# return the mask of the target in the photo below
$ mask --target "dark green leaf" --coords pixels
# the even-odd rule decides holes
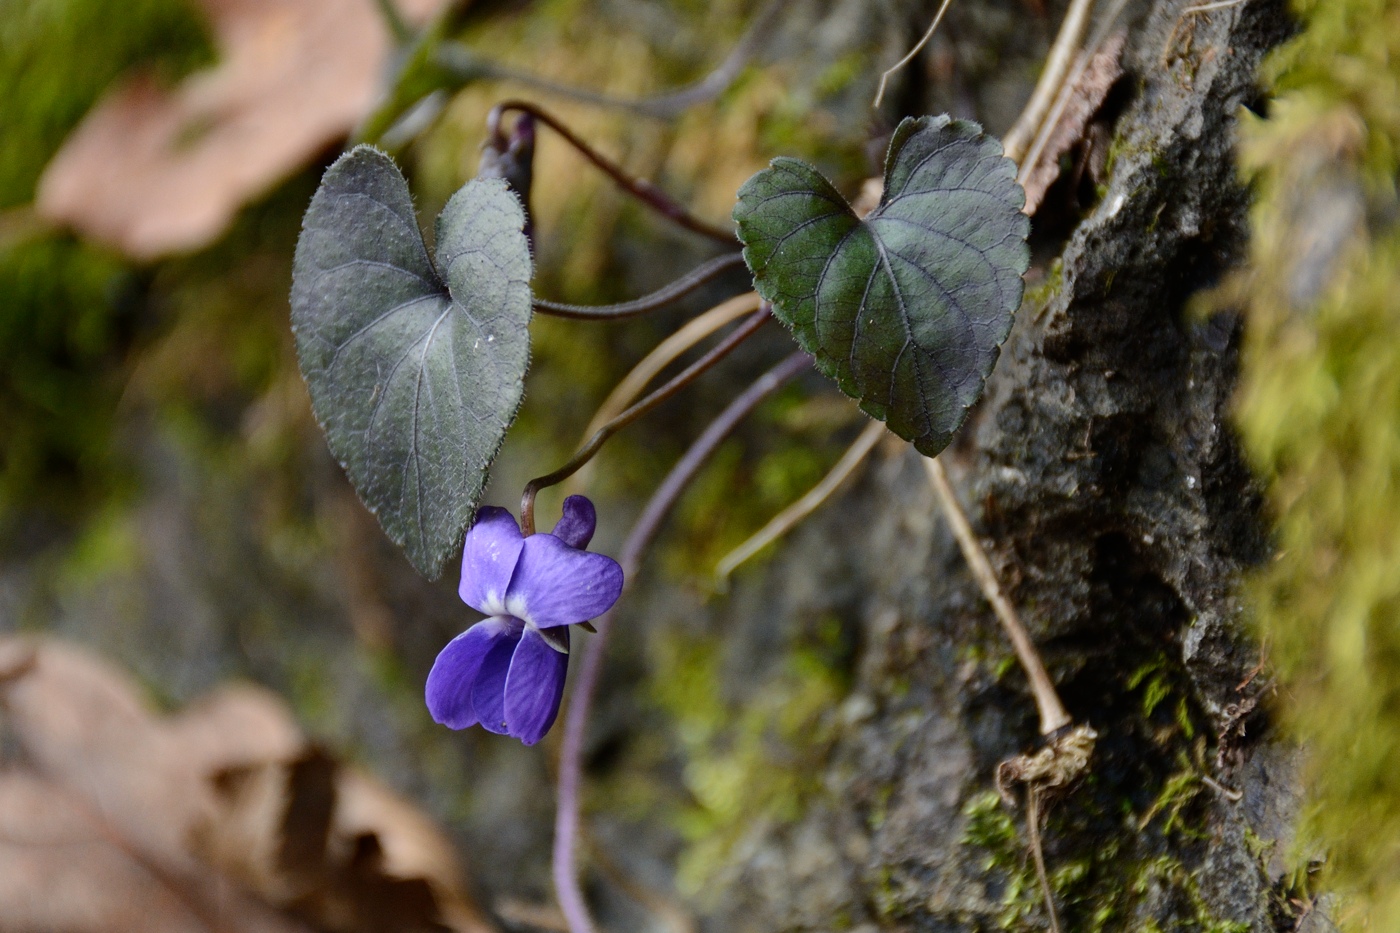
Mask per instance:
[[[886,160],[884,193],[880,205],[862,221],[820,172],[797,159],[779,158],[741,187],[734,215],[757,289],[817,364],[868,412],[929,457],[942,450],[981,394],[1022,297],[1029,227],[1014,163],[1003,157],[1000,144],[974,123],[941,117],[904,120],[895,132]]]
[[[428,256],[405,179],[387,155],[363,145],[342,157],[327,171],[306,215],[295,258],[291,316],[302,372],[329,443],[363,501],[420,572],[435,579],[473,515],[491,463],[518,408],[528,365],[531,263],[519,202],[500,180],[473,180],[453,196],[437,220],[436,266]]]

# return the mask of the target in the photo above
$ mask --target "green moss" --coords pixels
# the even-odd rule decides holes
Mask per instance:
[[[1278,674],[1288,686],[1280,693],[1286,720],[1311,750],[1309,835],[1328,849],[1329,883],[1351,896],[1343,926],[1380,932],[1400,930],[1400,550],[1395,530],[1400,521],[1400,230],[1394,222],[1400,154],[1400,3],[1395,0],[1294,0],[1301,33],[1269,59],[1264,73],[1276,95],[1267,120],[1249,119],[1244,126],[1240,160],[1257,196],[1252,218],[1254,235],[1248,272],[1231,288],[1248,312],[1238,421],[1252,460],[1267,480],[1277,523],[1278,557],[1252,581],[1251,594]],[[1334,224],[1324,241],[1317,238],[1322,217]]]
[[[6,137],[0,149],[0,208],[28,201],[41,170],[67,134],[113,79],[135,63],[147,63],[168,79],[211,59],[211,49],[194,6],[184,0],[126,0],[120,4],[97,0],[0,0],[0,88],[4,88],[0,117]]]
[[[1211,842],[1213,792],[1208,788],[1210,750],[1204,714],[1186,699],[1189,688],[1179,659],[1157,649],[1124,673],[1112,692],[1126,696],[1124,721],[1108,727],[1093,770],[1070,795],[1045,802],[1042,835],[1049,881],[1064,929],[1087,933],[1140,933],[1147,917],[1172,918],[1162,932],[1223,933],[1248,927],[1215,917],[1206,904],[1198,874]],[[1028,933],[1045,929],[1045,906],[1026,835],[1024,808],[1007,810],[997,793],[986,792],[965,803],[962,844],[978,852],[989,895],[1000,905],[996,928],[1007,933]]]
[[[1059,293],[1063,285],[1063,263],[1061,257],[1056,257],[1050,265],[1044,281],[1036,285],[1027,288],[1023,302],[1023,307],[1030,309],[1037,315],[1046,307],[1054,296]]]
[[[700,897],[727,862],[733,847],[749,832],[798,819],[808,798],[817,791],[817,767],[831,736],[831,718],[844,690],[843,677],[818,653],[801,647],[790,652],[782,668],[738,709],[721,696],[720,641],[671,638],[661,644],[652,688],[655,701],[673,719],[684,763],[683,781],[692,801],[677,815],[677,824],[688,844],[678,864],[677,883],[686,894]]]
[[[0,357],[6,361],[0,380],[0,522],[14,518],[17,507],[36,503],[67,515],[111,487],[116,478],[109,451],[110,421],[118,399],[120,355],[138,282],[118,259],[60,235],[36,234],[0,245]]]

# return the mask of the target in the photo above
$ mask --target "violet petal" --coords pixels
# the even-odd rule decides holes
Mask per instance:
[[[509,624],[509,635],[499,638],[484,657],[471,689],[471,700],[474,712],[483,728],[497,734],[508,734],[504,709],[505,685],[513,654],[520,643],[523,626],[516,619],[502,619]]]
[[[503,508],[487,506],[479,509],[476,522],[467,533],[464,541],[461,581],[459,587],[460,598],[471,608],[488,615],[499,615],[504,613],[504,598],[523,545],[523,538],[514,518]]]
[[[571,495],[564,500],[562,507],[562,516],[551,533],[568,545],[581,550],[585,549],[592,538],[596,527],[596,510],[590,499],[580,495]]]
[[[546,734],[557,716],[567,672],[568,656],[550,645],[537,629],[527,627],[514,654],[505,686],[505,718],[509,732],[527,746],[533,745]],[[560,630],[567,637],[567,628]]]
[[[464,729],[479,722],[472,701],[472,689],[487,656],[503,639],[511,646],[519,636],[517,626],[501,618],[490,618],[475,625],[448,643],[438,655],[428,676],[425,691],[426,704],[434,720],[453,729]]]
[[[613,605],[621,594],[623,579],[621,567],[609,557],[576,549],[550,534],[537,534],[526,538],[506,596],[506,606],[511,615],[524,619],[541,628],[581,623],[599,616]]]

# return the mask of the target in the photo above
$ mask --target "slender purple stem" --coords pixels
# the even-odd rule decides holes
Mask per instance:
[[[521,530],[527,536],[535,533],[534,504],[539,491],[563,481],[576,472],[596,454],[610,437],[672,397],[721,360],[761,328],[771,316],[771,306],[765,301],[759,309],[708,352],[662,386],[614,418],[597,431],[589,440],[564,466],[549,474],[530,480],[522,494],[521,515]]]
[[[671,304],[731,269],[744,265],[743,253],[735,252],[713,258],[675,281],[648,295],[630,301],[609,305],[577,305],[536,298],[533,303],[534,311],[565,318],[599,321],[619,320],[644,314]]]
[[[505,112],[514,111],[529,115],[539,122],[549,127],[590,162],[610,177],[619,188],[678,225],[728,246],[736,245],[738,241],[734,231],[715,226],[695,217],[684,207],[651,182],[642,178],[635,178],[580,138],[558,119],[532,102],[520,100],[509,100],[496,105],[487,116],[488,131],[493,135],[499,134],[499,120]]]
[[[558,799],[553,856],[553,876],[559,904],[572,933],[592,933],[596,931],[581,891],[574,861],[579,825],[579,798],[584,734],[602,663],[603,649],[616,606],[594,622],[598,633],[586,644],[566,716],[558,775]],[[767,397],[808,368],[812,359],[800,350],[786,358],[734,399],[695,441],[657,489],[630,532],[622,550],[620,562],[624,571],[624,594],[634,578],[642,558],[664,520],[693,477],[735,427]]]

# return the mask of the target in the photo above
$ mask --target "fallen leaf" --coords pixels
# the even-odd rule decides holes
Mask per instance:
[[[33,775],[0,772],[0,929],[34,931],[62,930],[66,933],[108,933],[126,931],[149,933],[204,933],[210,928],[179,894],[129,852],[116,843],[78,799]]]
[[[235,888],[188,852],[189,828],[216,805],[206,777],[211,769],[252,752],[266,754],[284,749],[288,737],[281,725],[269,732],[266,717],[276,700],[252,687],[229,691],[193,708],[190,721],[164,721],[142,700],[140,690],[130,678],[86,652],[59,642],[0,638],[0,658],[29,658],[0,680],[0,712],[28,763],[57,791],[85,807],[101,830],[149,871],[178,888],[181,899],[199,916],[216,917],[232,933],[304,933],[305,928]],[[204,742],[190,742],[191,725],[201,716],[224,730],[207,729]],[[23,813],[0,808],[0,837],[8,836]],[[11,929],[8,916],[0,915],[0,929]]]
[[[1087,125],[1103,105],[1111,89],[1123,73],[1119,63],[1127,35],[1121,32],[1108,38],[1088,62],[1067,94],[1054,128],[1048,136],[1029,172],[1025,173],[1026,213],[1033,216],[1051,185],[1058,179],[1061,170],[1060,159],[1084,139]]]
[[[461,862],[442,830],[409,802],[306,740],[284,702],[267,690],[245,685],[225,686],[170,717],[154,712],[130,677],[82,650],[53,641],[0,637],[0,714],[25,760],[56,803],[55,827],[85,818],[131,865],[95,849],[89,897],[95,904],[107,896],[110,877],[141,870],[172,890],[195,916],[215,916],[229,933],[306,933],[300,920],[328,933],[491,933],[466,892]],[[27,909],[23,891],[0,881],[0,929],[71,929],[14,922]],[[29,814],[13,810],[0,795],[0,877],[4,877],[7,839],[26,838]],[[10,853],[27,878],[58,870],[50,862]],[[63,867],[52,883],[88,872],[81,861]],[[26,783],[14,794],[39,792]]]
[[[196,250],[213,242],[226,229],[241,206],[260,195],[346,135],[372,109],[391,50],[391,39],[373,0],[201,0],[219,50],[219,65],[192,75],[170,90],[145,74],[119,83],[76,129],[46,169],[39,184],[36,206],[39,215],[143,260]],[[397,0],[408,21],[423,23],[442,5],[442,0]]]
[[[441,831],[415,808],[365,773],[343,766],[313,746],[291,758],[226,769],[213,777],[221,808],[192,832],[196,852],[267,901],[337,933],[412,933],[441,930],[486,933],[490,928],[463,894],[460,859]]]

